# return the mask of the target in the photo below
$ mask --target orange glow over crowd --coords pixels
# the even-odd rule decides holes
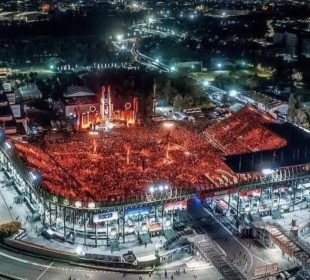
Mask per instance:
[[[225,119],[213,125],[206,130],[205,134],[211,139],[228,155],[237,154],[241,154],[249,152],[254,152],[267,150],[278,149],[287,145],[286,140],[277,135],[268,129],[265,125],[274,122],[271,118],[263,113],[257,111],[250,107],[245,107],[236,113]]]
[[[199,135],[177,126],[170,132],[159,126],[150,128],[116,128],[98,135],[91,135],[87,133],[79,133],[65,140],[54,143],[50,142],[46,136],[45,147],[40,148],[29,144],[21,143],[15,144],[18,153],[27,159],[29,166],[40,171],[43,178],[43,185],[51,193],[74,200],[103,202],[110,200],[120,201],[125,198],[139,197],[143,198],[148,187],[154,183],[166,182],[173,190],[185,188],[187,189],[206,188],[209,181],[224,181],[232,180],[232,172],[217,155],[217,151]]]
[[[278,148],[285,145],[286,141],[264,127],[263,124],[273,122],[267,117],[249,108],[245,108],[207,129],[205,135],[190,131],[179,125],[175,125],[169,129],[161,124],[143,127],[129,127],[116,128],[99,133],[79,132],[67,137],[56,138],[51,135],[45,137],[44,144],[40,147],[25,143],[16,142],[15,145],[18,155],[25,159],[29,167],[37,170],[42,174],[43,186],[49,193],[73,200],[88,202],[93,201],[97,202],[120,201],[133,198],[144,200],[147,191],[152,184],[163,183],[168,184],[174,192],[184,189],[194,192],[198,190],[221,190],[222,186],[236,184],[241,177],[236,175],[224,162],[224,153],[218,147],[223,147],[227,154],[240,153]]]

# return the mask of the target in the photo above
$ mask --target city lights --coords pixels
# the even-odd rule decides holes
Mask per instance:
[[[204,88],[205,87],[209,86],[210,82],[208,80],[204,80],[203,83]]]
[[[229,91],[229,96],[232,97],[236,97],[238,93],[235,89],[233,89]]]
[[[96,279],[106,276],[98,270],[108,270],[107,279],[185,279],[299,279],[310,275],[309,259],[310,253],[310,99],[310,27],[309,22],[310,0],[302,1],[185,1],[25,0],[0,0],[0,239],[5,246],[0,246],[0,278],[11,279]]]
[[[117,34],[116,37],[117,41],[121,41],[123,39],[123,35],[121,34]]]

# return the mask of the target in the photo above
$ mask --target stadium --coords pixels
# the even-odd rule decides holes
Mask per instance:
[[[96,246],[137,238],[143,243],[147,243],[151,236],[162,234],[168,235],[172,228],[182,228],[186,222],[186,209],[192,198],[199,196],[202,200],[221,195],[226,195],[236,197],[237,217],[242,208],[239,197],[251,195],[258,190],[266,190],[290,189],[292,199],[296,199],[296,191],[309,182],[310,174],[310,135],[300,128],[288,123],[277,123],[267,115],[251,107],[246,107],[210,126],[202,134],[191,130],[184,125],[169,121],[158,124],[143,125],[118,125],[108,122],[108,129],[88,130],[80,130],[71,134],[47,134],[41,144],[36,144],[7,140],[2,131],[0,135],[1,149],[0,159],[5,173],[18,193],[18,198],[26,202],[32,214],[33,219],[40,219],[49,231],[64,240]],[[111,118],[107,110],[102,110]]]

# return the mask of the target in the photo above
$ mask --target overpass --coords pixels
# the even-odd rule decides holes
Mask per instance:
[[[197,235],[188,239],[191,245],[191,251],[196,255],[206,260],[211,262],[222,275],[225,279],[230,280],[247,280],[243,275],[227,258],[215,243],[211,239],[208,235]]]

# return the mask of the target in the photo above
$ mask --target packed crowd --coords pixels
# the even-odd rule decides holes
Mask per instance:
[[[169,184],[173,191],[181,189],[203,189],[210,188],[210,182],[213,182],[213,187],[228,183],[235,178],[231,171],[217,154],[217,150],[205,141],[202,136],[177,126],[169,132],[160,127],[118,128],[96,135],[91,135],[87,133],[78,133],[60,141],[52,142],[47,135],[45,142],[45,147],[40,148],[29,144],[21,143],[16,143],[16,149],[20,155],[25,158],[29,166],[39,170],[43,178],[43,186],[51,193],[74,200],[103,202],[112,200],[119,201],[133,197],[143,199],[145,198],[146,191],[153,184],[164,182]]]
[[[286,140],[277,135],[266,127],[266,126],[274,121],[266,115],[250,107],[246,107],[235,113],[227,118],[213,125],[207,129],[205,134],[208,136],[221,147],[226,154],[240,154],[250,152],[269,150],[281,148],[287,144]]]

